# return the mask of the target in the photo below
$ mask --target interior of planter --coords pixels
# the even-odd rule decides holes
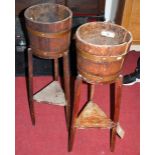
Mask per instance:
[[[119,26],[113,24],[101,22],[93,22],[85,24],[79,28],[77,33],[77,37],[86,42],[97,45],[117,45],[121,44],[125,42],[129,42],[129,41],[131,38],[131,34],[123,28]]]
[[[28,8],[25,13],[26,18],[30,19],[32,21],[42,23],[48,23],[57,22],[63,20],[71,15],[70,11],[65,7],[64,6],[52,3],[45,3],[43,4],[34,5],[34,6]]]

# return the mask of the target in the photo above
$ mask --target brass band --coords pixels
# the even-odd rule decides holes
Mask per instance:
[[[64,54],[69,52],[68,51],[68,50],[59,51],[59,52],[44,51],[39,49],[35,49],[32,47],[31,46],[32,52],[35,56],[41,57],[39,58],[49,59],[53,59],[63,57]]]
[[[107,62],[118,61],[122,59],[123,59],[126,54],[126,52],[121,55],[115,56],[102,56],[94,55],[79,49],[76,49],[79,51],[77,53],[82,57],[86,59],[90,60],[94,62],[101,63],[106,61]]]
[[[90,74],[90,73],[82,71],[78,66],[79,75],[80,74],[84,81],[89,82],[87,83],[92,83],[93,84],[103,82],[104,83],[106,83],[109,82],[107,83],[111,82],[111,83],[116,79],[119,74],[120,73],[117,74],[106,76],[103,77]]]
[[[34,35],[39,37],[50,38],[58,38],[63,36],[70,32],[70,29],[68,30],[55,33],[47,33],[34,30],[27,26],[27,28],[28,32],[29,32]]]

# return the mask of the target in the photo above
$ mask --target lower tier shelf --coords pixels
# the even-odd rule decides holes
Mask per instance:
[[[60,81],[54,81],[52,82],[44,88],[42,89],[34,95],[33,96],[33,100],[40,103],[40,102],[50,104],[62,106],[66,106],[66,101],[64,93],[59,82]]]
[[[108,128],[108,129],[112,128],[116,126],[116,122],[115,124],[111,119],[107,117],[105,113],[101,110],[99,106],[91,101],[89,101],[77,118],[75,123],[75,127],[78,128],[84,129],[85,128]]]

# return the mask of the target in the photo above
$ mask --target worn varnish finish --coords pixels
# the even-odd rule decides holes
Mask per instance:
[[[57,81],[58,81],[59,73],[59,66],[58,59],[54,59],[54,80]]]
[[[79,109],[79,105],[81,93],[81,90],[82,80],[80,76],[77,76],[75,83],[74,98],[74,102],[72,112],[71,122],[68,140],[68,150],[69,152],[72,151],[73,144],[74,140],[75,134],[76,129],[75,124]]]
[[[54,81],[52,82],[38,92],[33,95],[33,100],[37,102],[37,103],[41,102],[45,103],[50,104],[61,106],[65,106],[67,105],[64,92],[61,86],[59,81]]]
[[[131,33],[121,26],[109,23],[99,22],[92,22],[83,25],[79,27],[76,33],[77,60],[78,73],[74,95],[74,105],[72,115],[72,120],[70,130],[69,143],[68,150],[71,151],[73,146],[76,128],[87,128],[92,127],[107,128],[111,128],[111,132],[110,147],[111,151],[114,151],[116,134],[117,134],[116,130],[119,119],[119,115],[121,99],[122,77],[120,74],[125,57],[129,50],[132,41],[132,37]],[[88,104],[93,101],[94,91],[94,85],[98,83],[104,84],[106,83],[110,84],[115,84],[115,90],[113,96],[114,101],[114,105],[111,110],[113,113],[112,121],[106,117],[102,111],[94,105],[86,105],[86,109],[84,108],[82,112],[79,108],[79,105],[81,93],[81,87],[82,81],[87,82],[90,86],[89,96],[89,100]]]
[[[45,59],[53,59],[54,61],[54,80],[58,82],[59,72],[59,67],[58,58],[59,58],[63,57],[64,84],[65,93],[67,102],[66,111],[66,116],[67,124],[69,127],[70,107],[70,75],[69,70],[68,51],[70,43],[70,36],[72,24],[72,13],[70,9],[62,5],[55,4],[49,3],[42,3],[44,4],[40,4],[29,7],[24,13],[26,21],[26,25],[29,37],[30,43],[30,47],[28,51],[28,56],[29,64],[28,62],[29,74],[29,95],[30,111],[33,125],[35,122],[33,103],[33,73],[32,54],[38,57]]]
[[[70,100],[71,96],[70,95],[70,70],[69,61],[69,57],[67,53],[65,53],[63,57],[63,65],[64,79],[64,86],[66,97],[66,101],[67,99],[68,104],[65,108],[66,112],[66,116],[67,120],[66,118],[68,128],[69,130],[70,120],[70,115],[71,111],[70,106],[71,101]]]
[[[77,61],[78,71],[83,77],[87,79],[87,81],[91,83],[112,81],[117,78],[121,71],[125,55],[126,55],[130,46],[132,38],[130,32],[127,31],[127,30],[120,26],[109,23],[97,22],[90,22],[92,23],[87,23],[79,27],[76,33],[77,58]],[[109,32],[109,31],[115,35],[112,39],[112,37],[107,37],[102,35],[103,32]]]
[[[75,126],[78,128],[84,129],[87,128],[109,128],[109,129],[115,126],[115,123],[112,122],[111,119],[110,120],[98,105],[92,101],[89,101],[84,108],[80,113],[78,116],[77,120],[76,118]]]
[[[123,77],[121,76],[119,76],[116,80],[115,84],[115,88],[114,93],[115,91],[114,102],[115,102],[114,105],[115,103],[114,108],[113,119],[114,123],[115,123],[117,124],[119,120],[120,106],[121,102],[122,88],[122,81]],[[113,152],[115,148],[116,132],[116,127],[115,127],[111,129],[110,142],[110,148],[112,152]]]
[[[66,51],[67,53],[70,43],[70,31],[72,24],[72,12],[66,7],[61,5],[49,3],[43,3],[45,4],[41,4],[33,6],[29,8],[25,11],[26,24],[29,36],[30,42],[30,46],[32,50],[33,54],[41,58],[48,59],[59,58],[63,56]]]
[[[34,110],[33,95],[33,69],[32,56],[32,52],[30,48],[28,50],[28,76],[29,74],[28,79],[28,93],[29,103],[30,113],[33,126],[34,124],[35,126],[35,121]]]

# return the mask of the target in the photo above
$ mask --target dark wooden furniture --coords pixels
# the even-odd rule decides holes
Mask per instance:
[[[75,133],[77,128],[107,128],[111,129],[111,146],[110,144],[111,151],[114,151],[116,135],[116,129],[118,124],[120,107],[121,99],[122,77],[120,73],[126,55],[129,50],[132,40],[131,34],[125,29],[121,26],[109,23],[99,22],[90,22],[92,23],[87,23],[79,27],[76,32],[77,61],[78,75],[76,81],[74,95],[74,103],[70,130],[69,137],[69,143],[68,150],[70,151],[72,150]],[[111,109],[112,113],[113,111],[111,119],[107,118],[104,112],[94,103],[93,104],[94,85],[99,83],[103,84],[107,83],[111,85],[111,88],[113,84],[115,85],[114,90],[111,90],[111,95],[114,91],[113,100],[114,100],[113,107]],[[89,101],[85,107],[81,110],[79,110],[79,105],[81,93],[81,87],[82,81],[87,82],[90,86],[90,92]]]
[[[68,6],[73,12],[73,13],[77,14],[81,13],[79,14],[94,14],[99,15],[104,14],[104,12],[105,0],[75,0],[77,1],[73,0],[15,0],[16,4],[16,8],[15,11],[16,15],[18,15],[25,9],[33,5],[39,4],[40,3],[44,3],[51,2],[59,4]]]
[[[133,37],[133,44],[140,44],[140,0],[122,0],[124,1],[119,1],[116,18],[116,23],[120,25],[121,25],[126,28],[132,33]]]
[[[133,44],[140,44],[140,0],[126,0],[125,3],[123,14],[122,22],[121,25],[127,28],[133,35]]]

